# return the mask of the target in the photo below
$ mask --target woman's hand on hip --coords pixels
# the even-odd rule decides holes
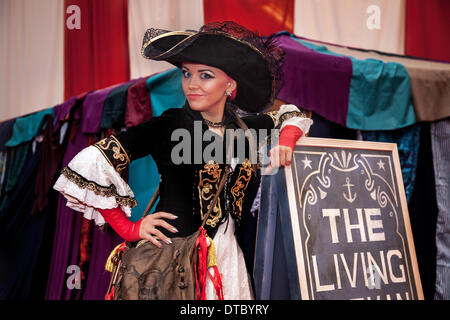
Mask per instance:
[[[163,219],[169,219],[173,220],[177,218],[177,216],[166,212],[161,211],[146,216],[142,221],[140,227],[139,234],[142,239],[148,240],[157,246],[161,248],[161,244],[158,239],[163,241],[168,244],[172,243],[170,239],[166,236],[159,230],[155,227],[162,227],[173,233],[179,232],[178,230]]]

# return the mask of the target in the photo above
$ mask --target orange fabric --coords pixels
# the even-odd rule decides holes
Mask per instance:
[[[231,20],[246,27],[250,30],[255,31],[267,36],[285,30],[293,33],[294,13],[294,0],[229,0],[225,1],[209,0],[203,0],[204,14],[204,22],[207,23],[215,21],[222,21]]]

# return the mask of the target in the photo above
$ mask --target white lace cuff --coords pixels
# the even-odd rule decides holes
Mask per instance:
[[[53,188],[63,194],[67,200],[67,206],[77,211],[82,212],[84,217],[90,220],[94,219],[97,225],[102,225],[106,222],[97,209],[111,209],[120,206],[127,216],[131,216],[131,208],[137,206],[137,202],[131,189],[98,148],[94,146],[89,146],[77,154],[62,171]]]
[[[275,128],[280,128],[280,132],[286,125],[292,125],[297,127],[302,131],[304,135],[308,133],[311,125],[313,124],[313,120],[309,118],[307,114],[299,109],[298,107],[292,104],[288,104],[284,105],[281,105],[276,117]]]

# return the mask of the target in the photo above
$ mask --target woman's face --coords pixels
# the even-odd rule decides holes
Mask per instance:
[[[202,112],[213,113],[223,111],[227,96],[225,95],[226,91],[232,92],[236,87],[236,82],[230,78],[220,69],[202,64],[190,63],[183,63],[182,68],[183,77],[182,80],[182,88],[191,108],[191,109]]]

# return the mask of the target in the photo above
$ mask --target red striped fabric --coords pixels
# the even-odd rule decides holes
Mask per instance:
[[[64,93],[65,99],[77,94],[106,87],[129,80],[128,24],[128,7],[127,0],[65,0],[64,8],[65,12],[64,51]],[[72,27],[78,21],[78,27]]]
[[[220,21],[231,20],[248,28],[253,31],[257,31],[264,35],[269,35],[284,30],[293,32],[294,20],[294,0],[229,0],[225,1],[209,0],[203,0],[204,14],[204,19],[205,23],[216,21]]]
[[[405,54],[408,55],[450,62],[450,42],[448,33],[450,29],[450,1],[446,0],[435,0],[431,1],[415,0],[407,0],[406,4],[405,39]]]

